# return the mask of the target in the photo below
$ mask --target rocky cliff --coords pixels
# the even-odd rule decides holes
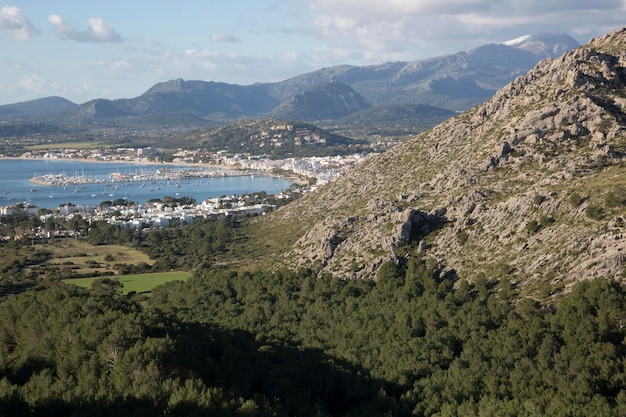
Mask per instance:
[[[621,278],[624,273],[626,197],[626,169],[623,162],[626,149],[626,29],[620,29],[555,59],[546,59],[525,75],[517,78],[501,90],[490,100],[361,164],[349,174],[257,222],[258,230],[277,234],[278,240],[266,244],[268,251],[279,253],[288,247],[282,261],[292,266],[303,265],[349,278],[373,277],[379,265],[386,260],[401,262],[408,257],[418,255],[435,258],[449,269],[469,278],[484,274],[492,278],[505,277],[522,285],[551,284],[553,288],[564,288],[574,281],[600,275]]]

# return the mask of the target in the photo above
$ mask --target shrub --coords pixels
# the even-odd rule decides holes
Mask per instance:
[[[545,201],[545,197],[543,195],[537,194],[536,194],[533,199],[533,201],[536,205],[540,205]]]
[[[532,234],[538,232],[541,226],[540,225],[536,220],[532,220],[528,222],[525,227],[526,231]]]
[[[88,268],[98,268],[100,267],[100,263],[94,260],[87,260],[85,263]]]
[[[595,220],[601,220],[604,216],[604,208],[600,206],[591,205],[586,208],[585,213],[588,218]]]
[[[576,192],[573,192],[569,195],[568,200],[569,202],[572,207],[578,207],[583,202],[583,198],[580,194]]]
[[[605,197],[605,205],[611,208],[626,205],[626,188],[620,186],[615,188],[607,193]]]
[[[542,227],[546,227],[550,225],[555,222],[555,221],[554,217],[550,216],[542,215],[539,220],[539,225]]]

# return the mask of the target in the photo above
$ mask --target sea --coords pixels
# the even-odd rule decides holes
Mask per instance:
[[[8,206],[20,203],[29,203],[42,208],[52,209],[70,203],[76,206],[89,207],[97,206],[104,201],[112,201],[116,199],[125,199],[141,204],[151,199],[169,196],[179,198],[184,196],[193,198],[199,202],[210,198],[251,193],[264,191],[268,194],[275,194],[287,189],[293,182],[286,179],[258,174],[250,175],[186,179],[171,181],[160,180],[147,182],[121,181],[111,177],[112,172],[130,175],[154,172],[159,169],[180,170],[190,170],[190,165],[116,163],[79,161],[75,160],[23,159],[0,159],[0,206]],[[67,176],[83,176],[99,179],[105,182],[94,184],[48,186],[29,182],[31,178],[48,174],[63,174]],[[197,169],[212,169],[201,167]]]

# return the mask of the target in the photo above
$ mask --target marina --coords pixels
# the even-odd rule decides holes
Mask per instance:
[[[78,206],[96,206],[103,202],[121,199],[142,203],[152,199],[161,199],[166,196],[177,197],[190,197],[198,201],[216,197],[243,194],[264,191],[269,194],[275,194],[290,187],[291,182],[286,179],[256,174],[252,175],[234,171],[225,171],[208,168],[202,169],[166,164],[152,165],[125,163],[106,163],[100,162],[0,159],[0,206],[13,205],[26,202],[42,208],[55,208],[68,203]],[[44,181],[36,183],[32,179],[44,177]]]
[[[218,178],[242,176],[249,176],[250,174],[237,171],[233,171],[209,169],[179,169],[179,170],[167,168],[168,169],[158,169],[154,171],[130,174],[126,174],[119,172],[113,172],[109,174],[110,179],[106,179],[81,175],[68,175],[65,173],[50,173],[32,177],[29,181],[32,183],[47,186],[63,186],[93,184],[99,184],[109,182],[144,182],[182,180],[187,179],[214,178]]]

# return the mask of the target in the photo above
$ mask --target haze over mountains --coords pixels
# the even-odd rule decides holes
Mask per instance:
[[[261,83],[245,86],[209,81],[172,80],[156,84],[139,97],[113,100],[97,99],[76,106],[62,98],[49,98],[22,103],[0,106],[0,121],[23,120],[40,121],[66,127],[78,124],[83,128],[90,126],[144,127],[149,128],[214,126],[249,117],[278,117],[290,120],[315,121],[341,118],[367,109],[371,112],[380,106],[415,104],[428,105],[455,111],[462,111],[491,97],[493,93],[517,76],[524,73],[543,58],[555,56],[578,45],[574,39],[566,35],[541,33],[504,44],[490,44],[465,52],[413,62],[393,62],[364,67],[345,65],[322,69],[277,83]]]

